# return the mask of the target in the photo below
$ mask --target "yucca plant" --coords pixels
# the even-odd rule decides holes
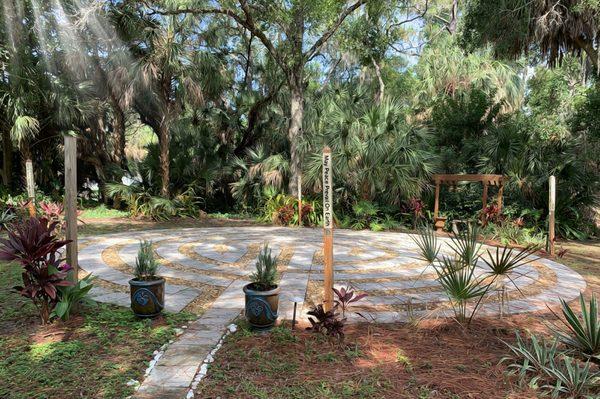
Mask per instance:
[[[154,256],[154,253],[151,241],[144,240],[140,242],[140,246],[139,248],[134,271],[135,277],[139,280],[152,280],[156,278],[156,275],[159,265]]]
[[[557,353],[558,342],[554,339],[551,343],[542,338],[539,340],[535,335],[531,335],[529,340],[524,340],[518,332],[516,334],[516,344],[505,343],[514,355],[502,359],[501,362],[512,361],[508,366],[509,374],[516,374],[520,383],[527,382],[531,388],[537,388],[539,380],[543,378],[543,374],[547,367],[551,366]]]
[[[568,303],[562,299],[561,300],[563,319],[559,318],[567,330],[554,329],[560,341],[566,345],[571,349],[576,351],[595,363],[600,364],[600,325],[597,300],[593,293],[588,307],[582,293],[580,293],[579,301],[581,308],[581,317],[578,317]]]
[[[460,260],[454,260],[444,256],[442,260],[439,264],[433,264],[438,276],[438,281],[443,288],[451,303],[456,319],[460,322],[466,322],[469,324],[480,306],[481,300],[490,286],[482,285],[482,281],[477,279],[474,274],[475,269],[475,265],[464,263]],[[477,299],[471,314],[467,318],[467,303],[473,299]]]
[[[431,226],[425,225],[419,229],[418,235],[411,235],[411,238],[419,248],[421,257],[429,264],[433,264],[434,261],[436,261],[440,250],[440,246],[438,245],[437,236],[435,232]]]
[[[532,255],[540,248],[536,246],[529,246],[518,251],[508,247],[509,246],[504,246],[501,251],[499,247],[496,247],[494,254],[489,249],[487,252],[489,259],[482,258],[490,270],[486,273],[492,277],[492,282],[501,277],[506,277],[510,280],[517,290],[521,291],[510,275],[510,274],[520,267],[536,260],[537,259],[529,257]]]
[[[9,228],[16,218],[16,215],[9,209],[7,209],[0,213],[0,231],[7,230]]]
[[[599,398],[593,393],[600,393],[599,387],[600,381],[600,373],[592,371],[590,361],[581,364],[568,356],[561,356],[561,358],[557,363],[553,362],[549,367],[545,367],[545,371],[550,378],[554,380],[554,384],[548,384],[542,387],[551,391],[553,398],[565,397],[572,398]]]
[[[449,245],[463,264],[475,266],[480,256],[481,243],[477,241],[479,234],[479,229],[475,224],[469,223],[466,229],[452,236]]]
[[[259,253],[256,265],[256,270],[250,277],[253,284],[253,289],[260,291],[267,291],[272,289],[276,285],[275,282],[277,278],[277,257],[272,255],[271,250],[267,244],[265,244]]]

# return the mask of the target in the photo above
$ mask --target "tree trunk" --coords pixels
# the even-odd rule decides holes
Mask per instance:
[[[301,82],[297,87],[291,88],[290,121],[288,131],[288,137],[290,144],[290,175],[288,187],[289,194],[294,196],[298,194],[298,177],[301,173],[300,156],[298,146],[302,136],[302,128],[304,109],[304,94]]]
[[[159,164],[161,176],[161,195],[166,198],[170,198],[170,191],[169,187],[170,183],[170,172],[169,157],[170,135],[168,118],[165,118],[161,123],[159,129],[159,146],[160,150],[159,159]]]
[[[458,10],[458,0],[453,0],[451,15],[450,21],[447,28],[449,33],[453,36],[456,31],[457,26]]]
[[[385,84],[382,77],[381,73],[381,69],[379,63],[372,57],[371,56],[371,60],[374,67],[375,73],[377,77],[379,86],[378,89],[375,94],[375,102],[378,106],[382,101],[384,96],[385,88]]]
[[[122,169],[127,169],[127,163],[125,151],[126,142],[125,135],[125,114],[121,108],[117,104],[113,103],[114,123],[113,121],[114,139],[116,156],[119,164]]]
[[[10,136],[10,132],[7,130],[2,130],[2,148],[3,154],[2,177],[2,181],[4,186],[8,187],[10,186],[12,173],[12,142]]]

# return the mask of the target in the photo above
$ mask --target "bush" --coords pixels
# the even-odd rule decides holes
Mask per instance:
[[[51,313],[59,300],[58,288],[73,285],[67,278],[70,267],[63,263],[63,259],[59,258],[59,251],[70,241],[58,239],[55,233],[58,222],[49,222],[48,218],[41,218],[32,218],[18,225],[12,230],[8,232],[8,239],[0,239],[0,260],[19,262],[23,269],[22,277],[24,286],[14,287],[23,297],[30,298],[38,309],[43,323],[48,323]]]
[[[266,243],[258,256],[256,264],[256,271],[250,276],[254,289],[260,291],[267,291],[274,288],[276,286],[275,282],[277,278],[277,257],[271,255],[271,250]]]
[[[152,242],[144,240],[140,244],[136,261],[134,272],[136,279],[141,280],[151,280],[156,278],[157,268],[158,270],[159,265],[154,256],[154,250],[153,252]]]

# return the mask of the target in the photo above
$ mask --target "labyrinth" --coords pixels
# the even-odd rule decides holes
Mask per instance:
[[[80,268],[98,277],[98,283],[91,294],[98,301],[129,306],[128,287],[140,240],[151,240],[161,267],[158,274],[166,278],[166,310],[174,312],[184,311],[196,311],[216,306],[233,315],[243,310],[244,299],[241,287],[247,283],[262,245],[268,243],[273,253],[279,257],[278,266],[281,278],[280,317],[290,319],[295,301],[302,314],[321,299],[323,274],[322,249],[322,231],[318,229],[251,227],[215,228],[152,230],[88,237],[81,240]],[[335,232],[334,258],[336,286],[350,286],[369,295],[354,306],[349,318],[359,319],[356,312],[380,322],[404,321],[416,317],[444,317],[452,314],[447,297],[436,279],[435,270],[418,256],[418,248],[408,234],[341,230]],[[570,301],[585,289],[586,283],[580,275],[564,265],[548,259],[541,258],[521,267],[487,294],[480,311],[485,314],[504,314],[537,311],[558,303],[560,298]],[[483,279],[487,266],[480,260],[476,272]],[[442,239],[442,254],[451,255],[447,240]]]

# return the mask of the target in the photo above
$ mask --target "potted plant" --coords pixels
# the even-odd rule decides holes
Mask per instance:
[[[144,318],[155,317],[163,310],[164,306],[165,279],[155,275],[159,266],[154,256],[152,246],[152,242],[143,240],[140,244],[134,272],[135,277],[129,281],[131,302],[131,308],[136,316]]]
[[[271,251],[266,243],[260,252],[256,265],[256,272],[251,275],[251,283],[247,285],[243,288],[245,295],[245,315],[247,320],[252,327],[258,329],[268,329],[272,327],[277,319],[280,288],[275,283],[277,276],[277,257],[272,256]]]
[[[434,223],[435,230],[438,232],[442,232],[445,226],[447,220],[447,216],[439,215],[439,216],[435,218]]]

